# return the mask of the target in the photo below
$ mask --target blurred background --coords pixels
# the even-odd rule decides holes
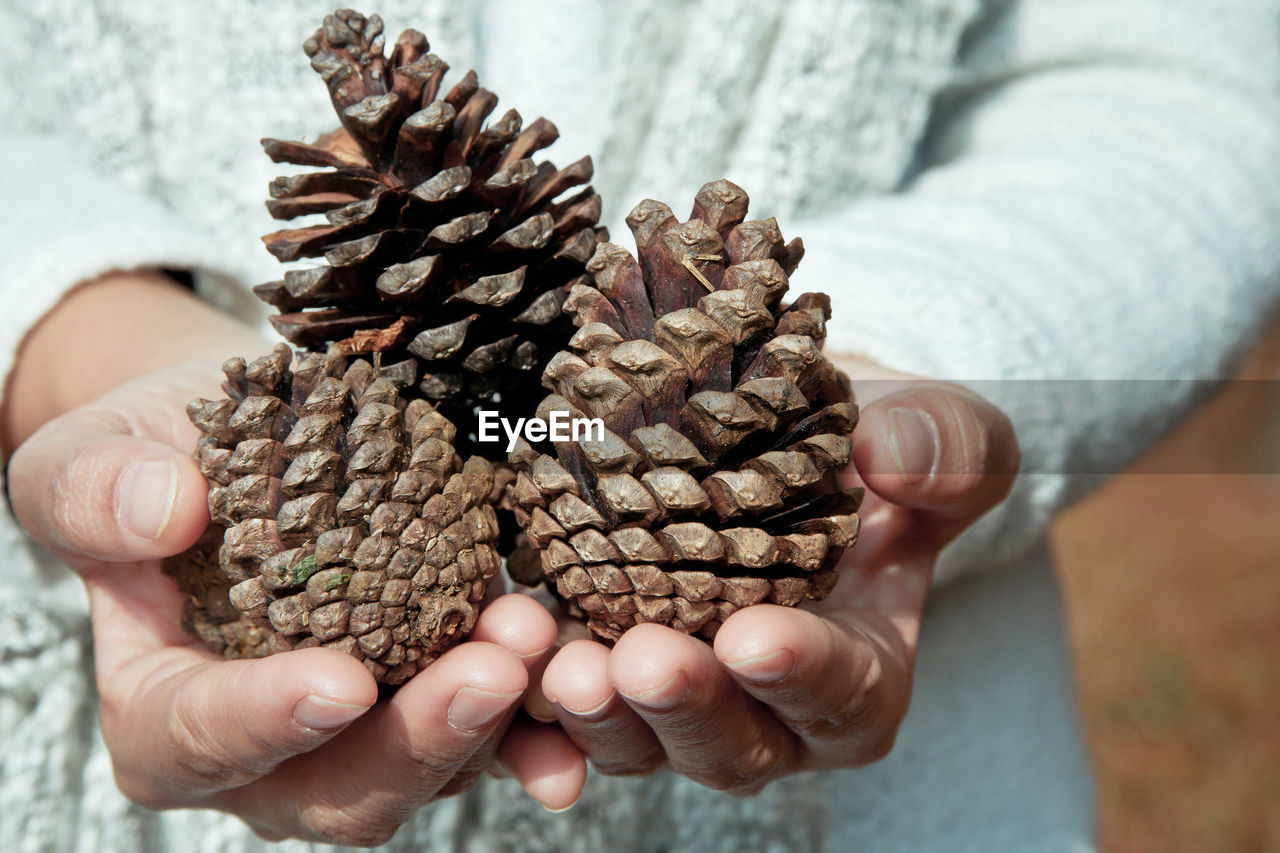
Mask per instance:
[[[1119,477],[1059,518],[1051,537],[1067,599],[1079,694],[1100,801],[1100,841],[1106,853],[1197,851],[1280,851],[1280,475],[1190,475],[1158,473],[1175,469],[1280,472],[1280,324],[1275,324],[1265,342],[1252,353],[1239,378],[1208,405]]]

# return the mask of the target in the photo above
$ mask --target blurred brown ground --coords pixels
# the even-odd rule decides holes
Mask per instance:
[[[1205,851],[1280,851],[1280,475],[1167,475],[1196,459],[1195,470],[1280,472],[1280,393],[1259,394],[1259,386],[1233,385],[1124,474],[1064,515],[1055,526],[1052,539],[1067,597],[1079,695],[1100,797],[1100,841],[1106,853]],[[1280,328],[1278,324],[1245,366],[1242,378],[1280,380]]]

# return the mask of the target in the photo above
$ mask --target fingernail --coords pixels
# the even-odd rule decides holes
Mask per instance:
[[[336,702],[311,693],[299,701],[293,712],[293,720],[303,727],[319,731],[327,731],[339,728],[350,723],[368,710],[367,706],[349,704]]]
[[[650,690],[634,694],[622,692],[628,700],[652,710],[667,710],[676,706],[686,700],[690,692],[689,683],[683,672],[677,672],[661,685]]]
[[[116,515],[119,523],[137,536],[151,540],[158,539],[163,533],[172,516],[179,480],[178,470],[172,461],[154,460],[132,464],[122,473],[116,488]]]
[[[581,790],[568,805],[554,807],[546,802],[544,798],[547,794],[555,792],[561,784],[561,776],[559,774],[530,781],[525,784],[526,792],[547,811],[553,814],[557,814],[567,811],[577,804],[581,796]]]
[[[501,694],[469,687],[463,687],[457,691],[447,710],[447,718],[450,725],[459,731],[468,732],[477,731],[493,721],[507,710],[515,699],[519,697],[520,693]]]
[[[891,407],[888,412],[890,449],[904,485],[913,485],[933,474],[940,452],[941,439],[936,421],[929,413],[915,408]]]
[[[787,649],[780,649],[768,654],[725,663],[728,667],[741,677],[749,681],[760,684],[771,684],[782,680],[794,670],[795,664],[794,655]]]
[[[524,709],[535,721],[546,723],[554,722],[556,718],[554,708],[548,699],[538,690],[531,690],[526,697],[524,703]]]
[[[576,717],[583,720],[589,721],[598,719],[604,717],[610,709],[615,698],[615,694],[611,694],[598,705],[585,709],[579,709],[560,703],[565,710]]]

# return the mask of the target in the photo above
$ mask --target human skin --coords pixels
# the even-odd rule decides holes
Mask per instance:
[[[536,718],[558,721],[601,773],[640,775],[666,766],[710,788],[750,795],[777,778],[801,771],[858,767],[887,756],[908,708],[922,612],[940,549],[1009,493],[1020,460],[1010,421],[991,404],[966,389],[886,370],[859,358],[835,358],[851,378],[863,410],[854,437],[853,461],[841,475],[845,484],[866,486],[860,540],[841,558],[839,583],[825,601],[799,608],[759,605],[740,610],[723,623],[712,646],[661,625],[639,625],[625,633],[612,649],[586,638],[569,642],[552,657],[527,704]]]
[[[556,639],[556,623],[544,608],[525,596],[505,595],[487,605],[472,636],[379,704],[374,678],[354,657],[319,648],[252,661],[223,661],[180,628],[181,596],[159,561],[192,545],[208,523],[205,482],[191,456],[198,433],[183,414],[186,400],[219,395],[219,363],[235,353],[250,357],[269,352],[271,344],[156,273],[113,274],[76,289],[52,310],[24,342],[0,411],[14,512],[26,529],[73,567],[87,585],[95,644],[95,665],[103,732],[121,790],[149,808],[208,807],[236,813],[266,839],[291,837],[360,845],[380,844],[425,802],[466,789],[501,753],[504,765],[543,805],[556,810],[575,802],[586,775],[582,757],[558,727],[514,719],[532,668],[542,666]]]
[[[844,556],[837,590],[825,601],[807,608],[751,607],[728,619],[712,646],[660,626],[638,625],[612,648],[582,639],[557,647],[555,620],[528,596],[502,596],[484,609],[474,634],[381,704],[366,668],[348,656],[318,648],[254,661],[224,662],[180,630],[180,596],[158,562],[193,543],[208,522],[205,482],[190,455],[198,434],[182,413],[187,399],[218,394],[218,364],[229,355],[266,353],[272,344],[154,272],[111,274],[72,291],[27,337],[9,381],[0,420],[15,513],[29,532],[60,555],[83,578],[89,591],[104,735],[125,795],[154,808],[204,806],[234,812],[265,837],[376,845],[427,801],[465,789],[485,770],[515,777],[531,795],[553,811],[575,803],[584,782],[586,758],[604,773],[638,774],[666,766],[713,788],[747,794],[790,772],[865,764],[887,754],[909,702],[920,616],[939,549],[1006,494],[1018,466],[1017,444],[1008,420],[988,402],[956,386],[921,382],[856,359],[842,359],[864,405],[845,482],[868,487],[860,542]]]

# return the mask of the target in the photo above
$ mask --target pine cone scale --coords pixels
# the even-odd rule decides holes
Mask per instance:
[[[192,402],[187,411],[204,434],[198,451],[202,471],[210,481],[211,533],[196,547],[166,564],[189,599],[185,618],[198,635],[231,657],[249,657],[316,644],[338,649],[361,659],[380,682],[401,683],[470,631],[489,580],[498,572],[497,521],[487,499],[494,483],[492,465],[474,456],[464,465],[453,450],[454,427],[423,401],[407,402],[398,392],[413,382],[414,372],[395,364],[385,373],[366,362],[309,354],[290,372],[291,351],[282,344],[273,354],[247,365],[240,359],[226,363],[228,399]],[[213,538],[222,540],[215,557]]]
[[[775,221],[746,220],[748,198],[740,188],[722,180],[702,187],[689,222],[679,223],[664,204],[644,201],[628,218],[640,250],[638,259],[616,246],[602,243],[586,266],[594,280],[575,284],[564,307],[579,327],[568,348],[550,359],[542,381],[551,394],[538,409],[542,417],[556,411],[602,419],[603,436],[554,444],[554,454],[541,453],[522,443],[510,457],[518,475],[507,492],[549,586],[584,616],[595,636],[611,641],[638,622],[655,622],[709,638],[736,609],[764,601],[788,605],[826,596],[836,581],[835,563],[857,537],[860,490],[842,490],[836,475],[849,461],[856,412],[846,384],[818,350],[831,305],[823,295],[803,294],[788,306],[781,303],[802,244],[784,242]]]
[[[347,11],[330,15],[305,48],[329,89],[343,127],[311,144],[268,139],[262,143],[273,160],[330,169],[273,180],[268,207],[278,219],[323,212],[330,223],[275,232],[263,238],[269,251],[282,261],[320,257],[335,274],[324,287],[296,288],[271,282],[254,291],[281,312],[272,319],[277,330],[295,345],[318,349],[337,343],[347,353],[379,351],[389,360],[421,358],[421,390],[462,426],[461,449],[494,452],[483,445],[471,446],[476,406],[501,393],[504,405],[534,409],[537,392],[533,379],[572,330],[560,309],[569,286],[580,277],[601,232],[599,199],[589,187],[561,202],[560,196],[591,181],[592,162],[585,157],[562,169],[531,158],[559,138],[554,124],[540,117],[524,128],[514,109],[490,122],[499,101],[470,72],[438,98],[446,65],[428,51],[426,38],[410,30],[398,37],[388,60],[383,54],[382,22]],[[423,334],[462,323],[467,330],[457,349],[410,345]],[[402,320],[403,335],[387,333],[392,324]],[[500,289],[484,280],[506,276]]]
[[[417,31],[403,32],[386,55],[382,20],[339,9],[303,46],[330,95],[340,126],[310,143],[264,138],[267,156],[313,170],[272,180],[266,207],[277,220],[324,216],[263,237],[266,249],[283,262],[313,261],[253,290],[276,311],[270,322],[302,355],[283,345],[264,358],[226,362],[223,399],[192,401],[187,414],[202,434],[196,456],[208,481],[211,527],[197,545],[165,564],[188,599],[185,617],[192,631],[230,658],[321,646],[356,656],[381,683],[400,684],[472,631],[486,587],[499,569],[497,506],[515,518],[524,544],[510,554],[509,573],[520,582],[544,583],[605,642],[646,621],[709,639],[736,610],[766,601],[789,606],[826,597],[838,581],[837,560],[858,538],[860,490],[841,488],[838,474],[850,461],[856,414],[848,382],[820,352],[832,306],[823,293],[782,301],[805,248],[799,238],[786,242],[775,219],[749,220],[747,193],[726,180],[702,187],[685,222],[659,201],[644,201],[626,218],[638,245],[635,255],[606,242],[590,156],[560,168],[536,156],[560,135],[544,117],[525,125],[515,109],[497,115],[498,99],[470,72],[445,88],[446,65]],[[586,432],[532,446],[520,439],[504,468],[465,452],[502,447],[477,444],[477,409],[499,402],[506,416],[592,419]]]

